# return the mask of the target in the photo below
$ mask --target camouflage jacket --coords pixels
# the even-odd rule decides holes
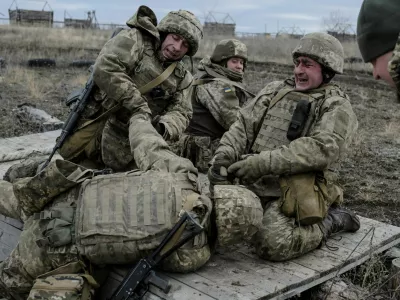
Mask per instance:
[[[236,121],[237,114],[241,106],[246,102],[249,97],[249,95],[239,88],[230,83],[216,80],[217,81],[212,81],[193,87],[193,97],[192,101],[202,105],[222,127],[223,131],[228,130],[231,125]],[[205,79],[214,77],[207,73],[207,70],[213,69],[213,65],[208,57],[200,61],[199,72],[195,77]],[[189,126],[189,128],[200,124],[193,124],[197,121],[197,123],[202,123],[204,120],[196,120],[196,116],[194,116]],[[228,75],[223,74],[226,80],[231,80]],[[243,80],[238,80],[237,83],[241,84]]]
[[[183,68],[183,64],[179,63],[172,75],[159,86],[146,94],[142,95],[138,89],[151,81],[161,74],[168,66],[159,59],[160,36],[156,27],[157,21],[153,13],[142,9],[137,12],[127,23],[130,29],[124,30],[105,44],[96,61],[94,68],[94,81],[98,88],[86,113],[86,118],[100,113],[99,109],[103,111],[112,107],[118,103],[122,105],[121,109],[115,113],[120,121],[127,123],[132,113],[141,112],[149,114],[153,117],[160,115],[160,122],[165,126],[166,132],[165,137],[169,139],[177,139],[187,126],[192,114],[191,104],[187,96],[188,90],[192,80],[191,74]]]
[[[393,52],[393,55],[390,61],[388,66],[389,72],[396,86],[398,93],[400,93],[400,34]]]
[[[286,146],[279,146],[270,151],[262,151],[259,155],[263,156],[267,168],[271,175],[292,174],[326,169],[341,158],[352,139],[358,126],[358,122],[347,96],[341,97],[336,96],[323,98],[318,102],[319,109],[315,113],[315,118],[306,136],[295,139]],[[273,82],[267,85],[255,98],[239,111],[238,119],[223,136],[215,155],[229,158],[232,163],[241,159],[242,155],[249,154],[266,111],[272,99],[282,87],[295,87],[291,79],[284,82]]]

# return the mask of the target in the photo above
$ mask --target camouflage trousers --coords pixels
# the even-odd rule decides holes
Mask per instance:
[[[298,257],[308,252],[317,248],[321,243],[323,236],[318,224],[307,226],[301,226],[296,223],[294,218],[287,217],[281,212],[279,199],[266,204],[264,211],[262,226],[255,236],[255,245],[257,254],[264,259],[274,261],[283,261]]]

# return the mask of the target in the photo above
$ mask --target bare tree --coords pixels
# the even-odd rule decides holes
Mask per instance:
[[[334,32],[342,34],[353,34],[354,32],[353,26],[350,22],[350,17],[343,14],[343,12],[339,10],[334,11],[330,12],[329,17],[323,17],[322,19],[323,27],[326,31],[330,32]]]

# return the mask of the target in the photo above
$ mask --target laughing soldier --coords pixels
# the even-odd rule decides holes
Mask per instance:
[[[276,261],[287,260],[301,255],[316,248],[331,234],[340,231],[357,231],[360,225],[359,220],[354,213],[338,207],[343,199],[343,191],[337,184],[338,161],[342,158],[358,126],[357,119],[353,111],[348,97],[337,85],[330,83],[333,77],[343,72],[343,47],[337,39],[327,33],[311,33],[303,37],[293,52],[294,70],[294,79],[270,83],[250,102],[239,112],[238,119],[223,136],[215,155],[213,165],[209,171],[210,182],[214,187],[214,196],[218,201],[228,193],[218,192],[222,189],[228,190],[227,180],[221,173],[221,167],[227,168],[230,173],[258,195],[264,208],[264,216],[261,228],[253,239],[258,255],[265,259]],[[246,202],[242,199],[243,211],[246,211]],[[216,216],[220,215],[216,206]],[[225,224],[229,224],[229,220],[225,220]]]

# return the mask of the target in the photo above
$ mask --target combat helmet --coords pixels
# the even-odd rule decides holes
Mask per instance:
[[[219,42],[216,46],[211,57],[211,61],[214,63],[220,64],[222,62],[230,58],[234,57],[238,57],[244,59],[245,65],[246,65],[248,58],[247,51],[247,47],[245,44],[238,40],[234,39],[224,39]]]
[[[231,246],[245,241],[249,241],[260,228],[262,224],[263,215],[263,211],[260,200],[256,194],[242,186],[230,185],[216,185],[213,190],[215,207],[215,219],[217,230],[217,241],[220,246]]]
[[[343,73],[344,57],[344,51],[342,46],[338,39],[326,33],[311,33],[306,35],[302,38],[297,46],[292,53],[293,59],[294,59],[300,56],[306,56],[312,58],[323,66],[339,74]]]
[[[190,46],[187,55],[192,56],[198,51],[200,41],[203,37],[203,29],[202,25],[198,19],[190,12],[186,10],[180,10],[178,11],[172,11],[167,14],[159,23],[157,27],[158,31],[166,34],[171,33],[178,34],[187,40]]]

